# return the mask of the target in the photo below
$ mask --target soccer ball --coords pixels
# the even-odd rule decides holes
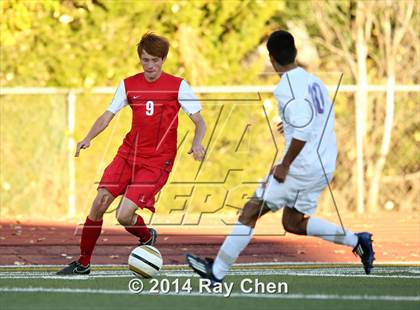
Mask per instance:
[[[136,276],[144,278],[151,278],[158,273],[162,266],[163,262],[161,254],[158,249],[152,246],[147,245],[143,245],[137,247],[133,249],[128,259],[128,267],[134,274]]]

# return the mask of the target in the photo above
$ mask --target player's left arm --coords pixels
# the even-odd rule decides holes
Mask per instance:
[[[291,127],[293,127],[292,139],[284,157],[281,163],[273,168],[273,177],[280,183],[284,182],[289,170],[290,166],[303,149],[306,143],[310,138],[312,130],[312,126],[314,118],[314,112],[306,100],[300,99],[296,99],[284,112],[284,117]]]
[[[192,146],[188,153],[189,154],[193,154],[194,159],[197,160],[202,161],[204,157],[205,151],[204,147],[202,145],[202,141],[204,137],[206,129],[205,123],[200,113],[201,109],[201,105],[199,100],[190,86],[185,80],[182,80],[179,90],[178,95],[178,100],[182,108],[189,116],[195,125],[195,134],[193,140]]]
[[[204,120],[201,115],[199,111],[195,113],[190,115],[190,117],[193,122],[195,126],[195,133],[192,144],[191,148],[188,153],[189,154],[193,154],[194,159],[197,160],[202,161],[204,157],[205,153],[205,149],[202,145],[202,141],[205,135],[206,130],[206,126]]]
[[[285,156],[280,164],[274,167],[273,172],[273,176],[278,182],[283,183],[288,173],[290,165],[299,154],[302,150],[305,145],[306,141],[304,141],[293,138],[287,151]]]

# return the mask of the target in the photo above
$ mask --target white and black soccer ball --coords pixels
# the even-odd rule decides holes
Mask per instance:
[[[133,249],[129,256],[128,261],[128,266],[131,271],[137,276],[143,278],[151,278],[158,273],[162,266],[163,262],[162,256],[158,249],[152,246],[147,245],[143,245],[137,247]]]

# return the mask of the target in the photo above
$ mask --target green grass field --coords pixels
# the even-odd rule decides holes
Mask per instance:
[[[2,309],[171,309],[198,309],[203,310],[242,309],[363,309],[420,309],[420,266],[402,266],[384,265],[376,267],[372,275],[366,276],[358,265],[321,264],[254,264],[236,266],[225,280],[225,284],[231,284],[233,289],[229,297],[224,297],[226,290],[221,294],[209,292],[203,286],[200,292],[199,279],[184,266],[166,266],[155,280],[142,280],[145,289],[140,293],[133,293],[128,290],[128,282],[134,278],[124,266],[99,266],[88,276],[64,278],[55,276],[54,271],[59,269],[53,266],[21,267],[0,267],[0,303]],[[245,279],[252,281],[282,283],[277,293],[263,293],[259,284],[260,291],[242,292],[240,284]],[[157,283],[157,293],[151,292],[152,286]],[[245,289],[253,287],[250,282],[246,282]],[[192,286],[188,290],[188,282]]]

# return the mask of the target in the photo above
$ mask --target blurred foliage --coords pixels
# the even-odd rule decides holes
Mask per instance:
[[[253,82],[266,58],[266,52],[256,49],[271,30],[266,26],[271,17],[284,9],[284,1],[182,1],[178,2],[150,1],[97,1],[93,0],[61,1],[22,1],[6,0],[2,2],[1,43],[2,68],[0,77],[2,85],[37,86],[90,87],[97,85],[114,85],[125,76],[136,73],[139,69],[136,45],[145,31],[152,31],[167,37],[171,43],[171,47],[165,70],[174,74],[183,76],[194,85],[231,84]]]

